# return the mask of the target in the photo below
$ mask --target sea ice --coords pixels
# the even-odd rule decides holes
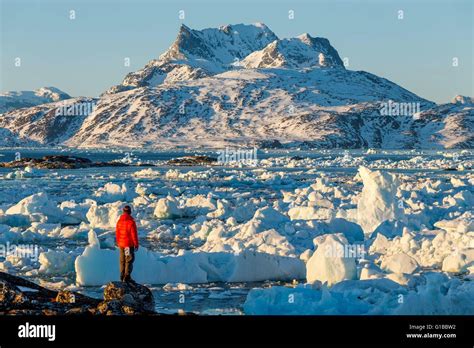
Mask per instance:
[[[303,279],[305,271],[304,263],[298,259],[267,254],[250,251],[245,251],[238,253],[220,252],[216,253],[198,252],[185,252],[180,255],[166,256],[159,253],[149,251],[142,247],[136,254],[133,277],[137,282],[151,284],[182,283],[190,284],[214,282],[218,281],[231,282]],[[97,237],[94,232],[90,230],[89,237],[89,245],[75,261],[76,281],[77,285],[102,285],[119,278],[118,249],[101,249]]]
[[[389,173],[381,171],[373,171],[361,165],[358,172],[363,181],[364,186],[357,206],[357,220],[366,235],[370,235],[382,222],[389,220],[403,220],[403,213],[398,206],[398,200],[396,196],[398,183],[394,176]]]
[[[58,223],[58,222],[69,223],[76,223],[77,221],[75,218],[68,216],[62,211],[58,207],[49,197],[45,192],[39,192],[41,193],[34,194],[23,199],[15,205],[10,208],[4,213],[8,215],[22,215],[27,216],[36,215],[43,216],[44,218],[43,222]]]
[[[314,283],[318,281],[332,285],[344,280],[357,278],[357,272],[355,258],[356,255],[348,255],[345,247],[348,243],[345,237],[341,234],[327,234],[315,238],[314,244],[317,248],[306,264],[306,277],[308,283]]]
[[[136,194],[129,186],[124,183],[121,186],[117,184],[108,182],[104,187],[100,188],[94,193],[93,198],[95,200],[99,203],[110,203],[118,201],[129,202],[133,200],[136,196]]]
[[[416,260],[404,253],[400,253],[398,254],[392,255],[383,259],[381,266],[382,269],[386,271],[400,274],[402,273],[407,274],[411,274],[415,272],[418,268],[418,264]]]
[[[108,229],[115,228],[116,224],[122,213],[122,209],[125,204],[122,202],[116,202],[112,203],[108,203],[103,205],[96,205],[98,204],[91,205],[86,215],[88,221],[91,227],[95,228],[99,228]]]
[[[62,275],[74,271],[74,265],[75,255],[69,252],[61,251],[56,251],[50,250],[46,252],[42,252],[39,256],[39,261],[41,265],[39,271],[40,273],[51,274],[58,274]]]
[[[156,205],[154,212],[155,217],[162,219],[171,219],[180,217],[183,215],[183,211],[178,206],[177,200],[173,197],[167,196],[169,197],[159,199]]]
[[[248,293],[244,308],[245,314],[256,315],[423,315],[471,315],[474,311],[474,282],[464,281],[455,278],[451,279],[442,274],[433,272],[418,277],[413,286],[403,286],[389,279],[345,280],[329,288],[313,288],[307,285],[301,285],[294,288],[277,286],[265,289],[255,288]]]

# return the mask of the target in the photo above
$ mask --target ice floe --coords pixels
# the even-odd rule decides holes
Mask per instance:
[[[314,242],[317,248],[308,261],[306,265],[306,278],[308,283],[313,283],[317,281],[331,285],[339,282],[343,280],[353,279],[357,279],[356,254],[348,256],[347,239],[341,234],[329,234],[314,238]]]
[[[396,178],[390,173],[379,171],[373,171],[365,167],[361,166],[358,172],[363,181],[364,186],[357,206],[357,221],[364,231],[365,234],[370,234],[383,222],[389,220],[403,220],[402,212],[398,205],[398,200],[396,196],[398,185]]]
[[[249,251],[244,251],[240,253],[218,252],[184,252],[178,255],[168,256],[141,248],[136,254],[133,277],[137,282],[151,284],[184,283],[188,284],[221,281],[227,282],[260,281],[269,279],[280,280],[290,280],[304,277],[304,264],[301,260],[297,259]],[[78,285],[102,285],[119,278],[118,250],[101,249],[94,232],[90,232],[90,244],[75,261],[76,281]]]
[[[34,277],[53,276],[76,280],[77,286],[100,285],[118,278],[118,253],[114,246],[114,228],[124,205],[131,204],[142,246],[138,252],[133,276],[139,283],[166,284],[166,290],[189,291],[188,284],[200,283],[280,280],[286,282],[299,281],[298,287],[276,287],[252,290],[245,306],[247,313],[272,314],[373,314],[464,313],[460,301],[473,292],[470,280],[474,279],[474,220],[472,211],[474,175],[470,171],[460,172],[453,168],[473,168],[468,153],[459,152],[459,156],[426,156],[386,155],[383,151],[367,155],[303,157],[285,156],[260,159],[259,168],[196,168],[131,170],[77,174],[49,172],[4,175],[2,183],[5,187],[0,193],[0,243],[18,243],[33,242],[41,246],[40,261],[11,255],[0,261],[0,268]],[[440,303],[435,306],[420,300],[420,295]],[[294,294],[294,304],[288,303],[289,294]],[[363,254],[348,255],[355,248]],[[296,305],[304,299],[307,307]],[[403,295],[404,303],[399,303],[399,295]],[[89,246],[83,244],[89,236]]]
[[[474,282],[463,282],[457,279],[450,279],[445,275],[437,273],[429,273],[417,278],[411,286],[402,286],[390,279],[350,280],[341,282],[330,288],[314,288],[303,285],[295,288],[287,287],[274,287],[267,289],[253,289],[249,292],[244,307],[245,314],[262,315],[396,315],[447,315],[451,314],[466,315],[472,314],[474,310]]]

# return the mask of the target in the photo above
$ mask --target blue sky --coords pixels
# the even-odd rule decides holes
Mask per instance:
[[[439,103],[448,101],[457,94],[474,96],[474,13],[472,0],[426,0],[394,1],[388,0],[302,1],[260,0],[222,1],[80,0],[1,0],[1,60],[0,91],[29,90],[45,86],[55,86],[74,96],[97,96],[111,86],[120,82],[128,72],[138,70],[150,60],[160,55],[173,43],[181,22],[196,30],[228,24],[263,22],[281,38],[296,36],[304,32],[328,38],[342,58],[349,58],[349,69],[367,71],[389,79],[425,98]],[[131,67],[124,67],[124,57],[131,57]],[[185,21],[178,18],[179,9],[185,11]],[[21,57],[21,67],[15,67],[15,57]],[[74,10],[77,16],[73,21],[69,18],[70,10]],[[289,20],[288,10],[294,10],[295,19]],[[458,58],[459,66],[453,67],[453,57]],[[398,19],[398,10],[403,10],[403,20]]]

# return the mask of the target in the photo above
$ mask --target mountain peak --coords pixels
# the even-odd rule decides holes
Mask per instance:
[[[271,33],[272,36],[275,35],[264,23],[260,22],[255,22],[257,23],[246,24],[242,23],[236,24],[227,24],[219,27],[219,30],[229,33],[232,29],[233,30],[237,33],[239,33],[243,31],[250,31],[254,30],[260,32],[264,32]]]
[[[228,65],[232,63],[237,59],[242,59],[253,51],[261,49],[271,42],[278,38],[267,26],[262,23],[254,24],[230,24],[222,26],[218,28],[208,28],[200,30],[191,29],[182,23],[176,40],[167,52],[159,57],[163,60],[186,60],[191,61],[202,60],[223,65]]]
[[[458,95],[457,96],[453,98],[452,103],[455,104],[474,104],[474,98],[466,96]]]
[[[309,44],[311,43],[313,38],[310,34],[306,33],[304,33],[296,37],[298,39],[303,42],[307,44]]]
[[[233,69],[238,66],[248,68],[272,68],[277,67],[298,68],[321,67],[344,67],[342,61],[337,52],[325,38],[313,37],[306,32],[296,38],[280,40],[264,23],[258,22],[251,24],[229,24],[214,28],[208,28],[199,30],[190,28],[184,24],[180,26],[176,39],[167,51],[138,71],[128,74],[120,85],[114,86],[106,93],[115,93],[143,86],[154,86],[178,81],[191,80],[212,76]]]
[[[180,32],[181,30],[190,31],[191,29],[183,23],[180,25]]]
[[[344,68],[343,63],[339,56],[338,52],[333,48],[328,40],[324,38],[312,37],[307,32],[295,38],[277,40],[271,43],[261,51],[254,52],[244,59],[241,65],[247,68],[273,68],[277,67],[298,68],[304,68],[320,66],[323,67],[339,67]]]
[[[177,40],[183,35],[189,35],[191,34],[193,30],[189,27],[184,24],[181,24],[179,30],[178,29],[178,34],[176,40]]]
[[[0,94],[0,96],[14,96],[18,97],[22,96],[27,97],[32,96],[49,98],[53,101],[70,98],[69,95],[58,88],[54,87],[41,87],[37,89],[32,91],[11,91]]]
[[[0,114],[8,111],[20,108],[26,107],[30,107],[42,104],[59,101],[72,98],[68,94],[57,88],[53,87],[42,87],[32,91],[12,91],[0,94]]]
[[[52,101],[57,101],[65,99],[69,99],[70,97],[69,95],[58,88],[54,87],[41,87],[34,91],[35,95],[42,97],[51,98]]]

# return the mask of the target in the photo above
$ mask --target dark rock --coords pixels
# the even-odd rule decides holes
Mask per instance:
[[[146,314],[150,314],[155,313],[150,311],[146,311],[141,307],[136,304],[134,306],[126,305],[123,301],[119,300],[113,300],[109,301],[103,301],[98,305],[97,310],[100,314],[107,315],[133,315]]]
[[[70,291],[64,290],[60,290],[57,295],[55,301],[58,303],[68,303],[68,304],[77,302],[76,301],[76,298],[74,293]]]
[[[178,165],[189,166],[202,165],[206,165],[213,164],[217,162],[217,158],[215,158],[207,156],[203,156],[199,155],[200,156],[187,156],[179,158],[169,160],[167,163],[169,165]]]
[[[97,309],[100,314],[107,315],[122,315],[123,313],[122,308],[122,304],[120,301],[116,300],[111,300],[113,301],[104,301],[100,303],[97,307]]]
[[[132,310],[138,313],[145,312],[153,312],[155,307],[154,298],[152,292],[146,287],[137,283],[115,282],[110,282],[104,289],[104,302],[118,301],[122,307],[131,307],[128,311]],[[123,308],[120,310],[124,312]]]
[[[50,309],[43,309],[42,312],[42,314],[48,316],[52,316],[60,314],[59,311]]]
[[[84,306],[85,307],[77,307],[70,309],[65,312],[66,315],[91,315],[95,313],[95,308],[94,311],[92,311],[88,308]]]
[[[117,161],[114,161],[110,162],[97,162],[93,163],[92,167],[124,167],[133,166],[133,165]]]
[[[49,156],[45,156],[41,158],[24,158],[10,162],[0,163],[0,167],[11,168],[23,168],[28,166],[33,168],[42,169],[75,169],[97,167],[123,167],[130,166],[130,164],[117,161],[109,162],[93,162],[86,158],[62,155],[53,155]],[[153,166],[150,164],[139,164],[142,166]]]
[[[21,308],[21,307],[29,302],[29,300],[25,294],[16,286],[6,281],[0,281],[0,308],[3,309]]]
[[[4,315],[2,314],[9,315],[13,315],[17,316],[21,315],[21,316],[43,315],[42,310],[22,309],[13,309],[5,311],[0,311],[0,315]]]
[[[94,164],[89,159],[78,157],[73,156],[55,155],[50,156],[45,156],[41,158],[24,158],[10,162],[4,163],[2,165],[3,167],[14,168],[19,168],[27,166],[40,169],[70,169],[85,168],[90,167]]]
[[[100,300],[69,291],[56,291],[50,290],[20,277],[14,276],[0,271],[0,313],[11,315],[29,314],[34,315],[55,315],[69,313],[81,313],[90,309],[95,309]]]
[[[256,146],[262,149],[279,149],[283,148],[283,146],[280,141],[279,141],[275,139],[271,140],[264,140],[258,141],[256,142]]]
[[[317,142],[309,141],[304,141],[300,143],[298,147],[301,149],[306,149],[306,150],[318,148],[318,144]]]
[[[123,313],[127,315],[132,315],[141,314],[134,309],[136,308],[129,306],[126,305],[122,306]]]
[[[104,288],[104,300],[96,299],[74,292],[66,290],[54,291],[43,287],[25,279],[2,272],[0,272],[0,315],[124,315],[152,315],[157,314],[154,310],[155,306],[153,294],[148,287],[135,283],[111,282]]]

